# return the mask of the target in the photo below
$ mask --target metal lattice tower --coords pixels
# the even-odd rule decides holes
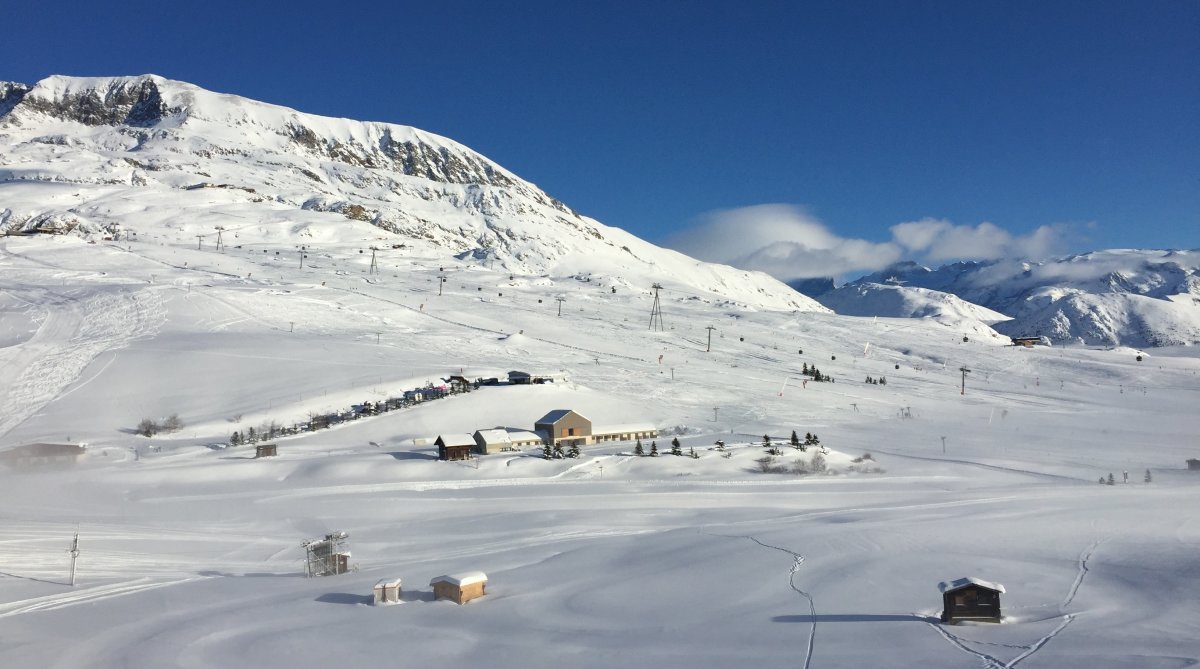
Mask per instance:
[[[651,286],[654,291],[654,297],[651,314],[650,325],[650,330],[657,330],[662,331],[663,327],[659,291],[664,287],[659,283],[655,283]]]
[[[372,253],[370,266],[369,270],[369,274],[378,274],[378,268],[376,256],[376,248],[371,246]]]
[[[305,566],[305,575],[309,577],[341,574],[346,572],[349,552],[346,542],[348,534],[343,531],[328,534],[324,538],[304,541],[301,545],[306,551]]]

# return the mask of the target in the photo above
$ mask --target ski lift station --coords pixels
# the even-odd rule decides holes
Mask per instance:
[[[448,599],[461,605],[473,599],[484,596],[487,577],[483,572],[474,571],[451,575],[445,575],[434,578],[430,582],[436,600]]]

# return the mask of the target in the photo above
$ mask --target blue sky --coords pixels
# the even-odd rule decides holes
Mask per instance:
[[[545,189],[586,215],[704,257],[767,269],[806,263],[811,275],[823,266],[869,270],[888,254],[932,261],[1005,254],[1041,255],[1115,247],[1200,247],[1200,3],[1191,0],[1138,2],[601,2],[271,3],[87,2],[72,1],[7,5],[2,79],[31,82],[50,74],[103,75],[152,73],[313,113],[410,124],[459,140]]]

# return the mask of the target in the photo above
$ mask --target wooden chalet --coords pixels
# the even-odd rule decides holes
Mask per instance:
[[[939,588],[943,595],[943,609],[941,620],[948,623],[964,621],[1001,622],[1000,594],[1005,592],[1005,586],[972,577],[965,577],[953,581],[940,583]]]
[[[555,444],[582,446],[593,442],[592,435],[592,421],[572,410],[566,409],[558,409],[550,412],[535,422],[535,432],[540,432],[544,434]]]
[[[471,434],[446,434],[438,436],[435,442],[438,448],[438,459],[447,461],[456,460],[470,460],[471,453],[477,444]]]
[[[433,589],[435,600],[448,599],[461,605],[473,599],[484,596],[487,579],[486,575],[482,572],[475,571],[452,575],[439,576],[431,580],[430,584]]]
[[[450,393],[457,393],[469,391],[474,387],[474,383],[461,375],[450,375],[446,381]]]
[[[508,382],[511,384],[530,384],[532,380],[531,374],[521,371],[514,370],[508,372]]]
[[[1020,346],[1028,348],[1041,344],[1042,337],[1010,337],[1013,346]]]
[[[21,446],[0,452],[0,462],[14,468],[36,467],[67,466],[75,464],[85,455],[86,447],[82,445],[49,443],[35,443]]]
[[[277,456],[277,448],[276,444],[260,444],[256,446],[255,459],[269,457],[273,457]]]

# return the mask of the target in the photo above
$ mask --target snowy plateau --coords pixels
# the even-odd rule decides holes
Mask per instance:
[[[0,467],[0,666],[6,667],[616,667],[1185,667],[1200,664],[1200,474],[1185,463],[1200,456],[1200,364],[1195,347],[1057,338],[1053,346],[1013,347],[1002,329],[1012,307],[932,285],[906,296],[869,291],[878,308],[838,315],[765,275],[699,262],[587,218],[490,160],[450,140],[404,126],[317,117],[152,76],[0,84],[0,378],[0,457],[31,444],[87,444],[75,462]],[[577,458],[545,459],[539,447],[439,461],[434,438],[502,427],[529,431],[540,416],[571,408],[598,425],[651,424],[659,456],[637,456],[633,442],[586,444]],[[941,583],[967,577],[1004,585],[1001,623],[943,624]],[[492,385],[375,414],[362,408],[450,378],[503,379],[514,369],[554,379],[546,384]],[[305,579],[302,541],[347,532],[349,573]],[[431,578],[479,571],[487,575],[486,594],[462,606],[432,597]],[[254,445],[230,445],[231,435],[301,425],[330,414],[347,417],[331,427],[275,436],[277,456],[256,458]],[[400,578],[401,604],[372,606],[374,584]],[[180,428],[142,437],[137,425],[173,416]],[[821,440],[803,450],[788,444],[793,431]],[[80,536],[75,583],[70,585],[72,536]],[[1166,284],[1146,299],[1183,299]],[[662,327],[650,327],[657,283]],[[1175,284],[1196,285],[1183,262]]]

